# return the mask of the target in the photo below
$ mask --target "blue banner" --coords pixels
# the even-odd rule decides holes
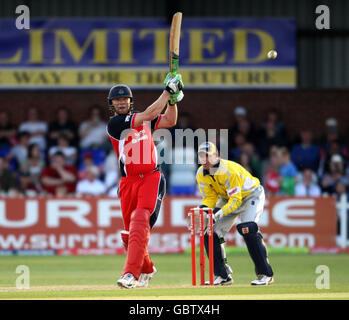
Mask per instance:
[[[168,60],[169,26],[164,19],[60,19],[31,19],[30,30],[16,30],[15,19],[0,19],[0,88],[8,88],[14,86],[33,88],[57,88],[62,87],[74,88],[109,87],[116,82],[125,82],[137,87],[157,87],[162,85],[161,81],[168,68]],[[180,69],[187,87],[198,88],[202,87],[221,88],[282,87],[291,88],[296,86],[296,25],[294,19],[217,19],[183,18],[180,47]],[[267,59],[267,52],[273,49],[279,53],[276,59]]]

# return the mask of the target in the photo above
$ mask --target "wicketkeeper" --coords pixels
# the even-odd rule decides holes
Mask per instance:
[[[260,216],[263,212],[265,197],[264,189],[259,180],[251,175],[247,170],[238,163],[220,158],[216,146],[210,142],[205,142],[199,146],[198,153],[199,160],[202,165],[197,171],[196,179],[202,196],[202,203],[199,208],[207,207],[214,209],[214,226],[213,230],[214,254],[214,265],[215,285],[227,285],[232,283],[232,270],[227,263],[224,244],[225,242],[224,238],[226,234],[236,222],[237,218],[240,217],[241,222],[236,226],[238,231],[243,237],[246,243],[251,258],[254,264],[257,279],[251,282],[252,285],[267,285],[273,283],[273,271],[269,263],[266,248],[261,234],[259,230],[258,223]],[[208,235],[205,233],[205,247],[207,255],[209,251],[208,240]]]

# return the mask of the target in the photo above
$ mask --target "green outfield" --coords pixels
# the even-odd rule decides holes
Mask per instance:
[[[130,299],[219,299],[349,299],[349,254],[332,255],[288,254],[276,253],[270,256],[270,260],[275,272],[275,282],[269,287],[253,287],[248,284],[256,278],[249,257],[246,253],[229,253],[228,260],[233,269],[234,284],[226,287],[191,287],[191,269],[190,254],[180,254],[156,255],[152,256],[158,270],[156,276],[152,279],[148,288],[126,289],[119,289],[115,284],[121,272],[124,261],[124,256],[62,256],[40,257],[20,256],[0,257],[0,299]],[[330,289],[316,289],[316,280],[320,275],[315,272],[318,265],[326,265],[330,271]],[[28,266],[30,271],[30,289],[16,289],[16,279],[21,275],[16,273],[16,268],[20,265]]]

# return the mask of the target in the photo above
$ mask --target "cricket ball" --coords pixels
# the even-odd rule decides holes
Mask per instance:
[[[270,50],[267,55],[268,59],[275,59],[277,56],[277,51],[275,50]]]

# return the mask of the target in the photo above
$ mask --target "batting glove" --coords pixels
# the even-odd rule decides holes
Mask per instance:
[[[173,74],[170,72],[168,73],[167,74],[165,78],[163,83],[164,83],[166,86],[168,82],[173,78]]]
[[[183,99],[184,95],[183,91],[182,90],[177,93],[171,96],[170,101],[169,99],[169,103],[172,107],[173,106],[178,102],[179,102]]]
[[[171,95],[173,95],[181,91],[184,86],[183,81],[182,83],[182,78],[181,74],[176,74],[173,78],[171,73],[168,73],[164,81],[165,86],[166,86],[165,90]]]

